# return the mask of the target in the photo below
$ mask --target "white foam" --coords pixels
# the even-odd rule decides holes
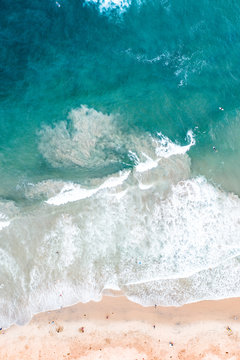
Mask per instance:
[[[136,270],[136,274],[133,273],[135,266],[121,270],[124,274],[122,278],[125,284],[139,283],[143,281],[155,281],[167,279],[175,279],[188,277],[202,270],[217,266],[227,259],[232,259],[240,254],[240,247],[238,243],[238,233],[240,229],[240,200],[216,189],[203,178],[182,181],[172,188],[172,192],[165,200],[159,201],[157,195],[157,187],[146,204],[146,199],[142,209],[147,208],[141,215],[141,208],[135,212],[135,218],[127,225],[132,227],[132,239],[136,245],[131,246],[131,239],[127,240],[129,254],[137,244],[147,249],[146,253],[138,253],[141,264]],[[145,227],[140,216],[147,217]],[[129,282],[125,282],[128,277]]]
[[[89,201],[82,207],[88,209],[85,215],[91,229],[83,221],[81,228],[87,238],[91,239],[91,233],[95,234],[90,242],[95,244],[98,237],[101,245],[101,231],[106,242],[114,247],[120,241],[120,254],[126,248],[128,253],[123,261],[123,267],[119,267],[120,273],[118,274],[125,285],[139,284],[143,282],[182,278],[191,276],[195,273],[211,267],[218,266],[221,262],[236,256],[240,253],[240,248],[237,235],[240,230],[240,217],[239,213],[240,203],[239,198],[230,196],[208,184],[206,180],[201,177],[194,179],[184,180],[173,186],[171,192],[165,199],[161,199],[159,192],[159,183],[153,184],[149,197],[138,183],[129,187],[128,183],[123,195],[117,198],[107,196],[112,194],[116,195],[116,187],[128,179],[130,172],[115,179],[110,178],[97,188],[93,190],[98,196],[84,197]],[[134,264],[130,266],[129,260],[132,255],[134,259],[137,253],[143,266],[136,268]],[[67,201],[75,201],[78,193],[74,186],[73,191]],[[57,198],[51,200],[52,204],[64,204],[66,200]],[[101,188],[107,191],[100,192]],[[135,173],[131,173],[133,179]],[[134,184],[132,179],[129,183]],[[116,228],[120,230],[115,233]],[[222,207],[223,202],[226,207]]]
[[[90,190],[82,188],[80,185],[72,184],[74,183],[70,183],[66,185],[65,185],[59,194],[47,200],[46,203],[53,205],[61,205],[70,202],[78,201],[90,197],[98,191],[98,189],[94,189]]]
[[[113,195],[116,199],[121,200],[121,198],[122,198],[126,195],[128,190],[126,188],[125,190],[118,192],[114,193]]]
[[[122,184],[128,177],[130,173],[130,171],[126,171],[124,172],[120,172],[118,178],[117,176],[113,177],[111,177],[105,181],[104,182],[101,186],[100,184],[99,190],[102,189],[110,188],[118,186]]]
[[[10,225],[10,221],[0,221],[0,231],[4,228],[9,226]]]
[[[75,256],[77,251],[76,242],[80,234],[79,228],[73,222],[71,217],[66,215],[61,215],[57,221],[55,227],[51,231],[46,233],[42,241],[41,247],[39,249],[39,256],[46,256],[46,250],[48,251],[48,255],[46,260],[49,270],[52,266],[53,258],[57,259],[56,258],[55,252],[58,251],[57,262],[58,260],[58,266],[66,270],[75,260]]]
[[[148,160],[145,162],[139,162],[136,167],[136,171],[142,173],[140,172],[144,172],[152,169],[158,166],[158,162],[153,160],[149,156],[144,153],[142,153],[143,157],[144,157]]]
[[[158,134],[159,138],[156,144],[156,152],[157,156],[161,158],[163,157],[167,158],[173,155],[180,155],[184,154],[189,151],[191,147],[195,145],[195,139],[192,130],[189,130],[186,137],[189,142],[189,144],[184,146],[178,145],[177,144],[172,142],[169,138],[165,136],[160,132]]]
[[[11,218],[14,214],[16,210],[14,204],[13,206],[12,202],[8,202],[4,203],[5,202],[0,202],[0,210],[1,208],[2,212],[0,212],[0,231],[9,226],[11,222]]]
[[[152,188],[153,184],[146,185],[141,183],[139,183],[139,189],[143,190],[147,190],[151,188]]]
[[[101,13],[111,10],[116,9],[120,12],[124,12],[130,6],[132,1],[130,0],[85,0],[86,3],[90,4],[92,3],[97,4]]]
[[[79,185],[71,183],[65,185],[59,194],[47,200],[46,203],[53,205],[62,205],[71,202],[77,201],[88,198],[95,194],[99,191],[103,189],[111,188],[116,187],[120,185],[128,178],[130,171],[127,171],[120,173],[118,177],[111,177],[104,181],[99,187],[92,189],[87,189],[83,188]]]

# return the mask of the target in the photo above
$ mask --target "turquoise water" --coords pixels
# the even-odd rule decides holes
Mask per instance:
[[[129,298],[144,305],[156,304],[175,305],[205,299],[239,296],[240,212],[240,126],[239,98],[240,8],[238,1],[186,1],[182,0],[114,1],[45,0],[39,3],[2,0],[1,4],[0,99],[0,256],[2,264],[0,271],[0,316],[3,327],[15,322],[24,323],[36,312],[71,304],[78,301],[99,300],[104,288],[121,289]]]

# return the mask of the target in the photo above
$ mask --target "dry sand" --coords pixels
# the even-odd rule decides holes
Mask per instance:
[[[41,360],[81,359],[86,360],[107,359],[116,360],[136,360],[185,359],[192,360],[196,359],[213,360],[222,359],[235,360],[240,359],[240,298],[217,301],[205,301],[177,308],[173,307],[143,307],[127,300],[124,296],[116,297],[104,296],[101,302],[97,303],[80,304],[70,307],[54,311],[42,313],[35,316],[30,323],[24,326],[13,326],[7,330],[2,330],[0,336],[0,360],[24,360],[28,359]]]

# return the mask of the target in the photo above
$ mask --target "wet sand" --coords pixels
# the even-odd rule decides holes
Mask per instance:
[[[143,307],[128,300],[123,296],[117,297],[104,296],[101,302],[92,302],[85,304],[79,304],[66,308],[39,314],[33,317],[30,323],[23,326],[13,326],[9,329],[0,331],[0,360],[24,360],[28,359],[41,360],[79,359],[86,360],[104,359],[119,360],[138,360],[193,359],[214,360],[222,359],[235,360],[240,359],[240,298],[216,301],[205,301],[187,305],[178,308],[174,307]]]

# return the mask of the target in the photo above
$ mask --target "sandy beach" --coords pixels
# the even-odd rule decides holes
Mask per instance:
[[[187,305],[178,308],[172,307],[143,307],[130,301],[123,296],[104,296],[101,302],[92,302],[85,304],[78,304],[70,307],[35,315],[30,323],[23,326],[13,326],[6,330],[2,328],[0,336],[0,360],[25,360],[29,359],[40,360],[80,359],[85,360],[106,359],[117,360],[121,359],[132,360],[192,359],[215,360],[222,359],[235,360],[240,359],[240,298],[216,301],[205,301]]]

